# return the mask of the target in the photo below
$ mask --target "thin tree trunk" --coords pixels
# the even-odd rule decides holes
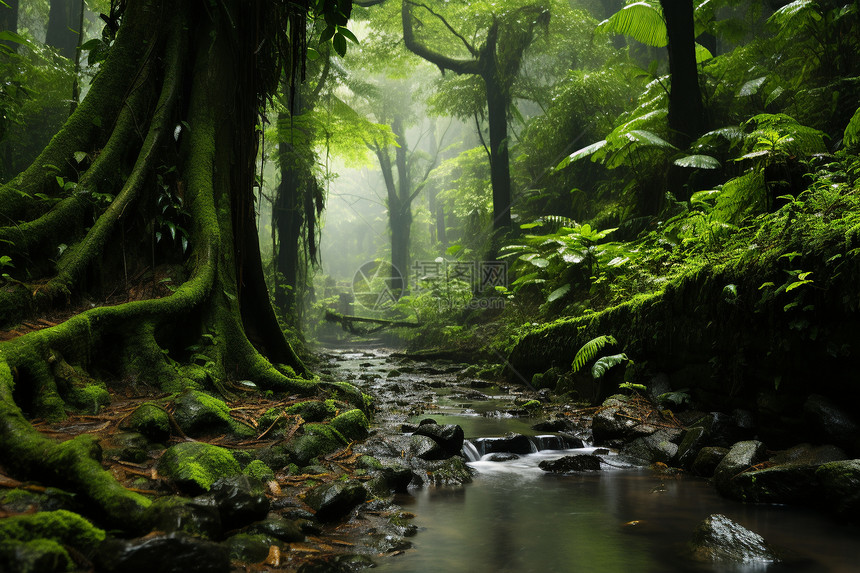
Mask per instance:
[[[679,146],[684,146],[704,132],[705,126],[704,111],[698,79],[698,71],[695,53],[694,13],[692,0],[660,0],[667,26],[669,64],[671,79],[668,119],[669,127],[677,133]]]
[[[45,43],[58,49],[59,53],[70,60],[74,59],[81,30],[79,28],[79,15],[82,8],[83,0],[51,0]]]

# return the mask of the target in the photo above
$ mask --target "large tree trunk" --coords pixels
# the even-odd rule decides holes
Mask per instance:
[[[507,121],[507,112],[509,100],[496,78],[498,73],[494,64],[488,64],[489,69],[483,76],[487,93],[490,152],[490,167],[493,198],[493,230],[508,229],[511,225],[511,205],[512,201],[508,146]]]
[[[82,8],[83,0],[51,0],[45,43],[58,49],[59,53],[69,59],[74,60],[80,34],[80,16]]]
[[[0,190],[0,207],[14,223],[0,229],[0,237],[13,242],[14,277],[0,286],[0,323],[57,309],[74,314],[67,321],[0,343],[0,465],[23,478],[34,476],[75,489],[107,522],[128,529],[148,504],[148,499],[122,488],[99,464],[87,439],[57,444],[34,430],[22,412],[51,419],[64,416],[64,400],[50,365],[59,355],[68,363],[106,378],[182,387],[188,346],[208,339],[209,375],[213,380],[250,379],[262,388],[305,393],[317,391],[318,384],[294,375],[306,371],[280,331],[264,285],[254,213],[253,183],[257,145],[257,111],[272,79],[263,73],[277,63],[276,47],[259,43],[280,23],[271,13],[279,8],[263,0],[171,3],[160,0],[129,1],[115,44],[85,99],[31,167]],[[171,243],[166,230],[154,251],[158,206],[167,197],[182,203],[172,224],[186,229],[187,252],[179,238]],[[107,293],[124,290],[133,276],[148,277],[148,290],[128,290],[125,303],[105,299]],[[79,172],[75,194],[59,188],[56,177],[75,180],[74,164]],[[177,286],[171,293],[157,279],[166,275]],[[93,198],[96,191],[110,202],[106,208]],[[89,157],[79,163],[74,156],[84,150]],[[59,202],[42,200],[35,193],[56,197]],[[69,245],[54,262],[59,244]],[[81,305],[85,298],[104,303]],[[174,130],[182,126],[177,143]]]
[[[412,218],[411,203],[412,190],[409,169],[407,162],[407,144],[405,131],[402,118],[397,117],[391,124],[392,130],[397,139],[399,145],[395,150],[395,163],[398,174],[398,182],[395,203],[389,206],[391,234],[392,264],[400,273],[403,281],[399,284],[392,284],[392,289],[398,289],[401,293],[407,288],[410,269],[409,264],[409,248]]]
[[[695,50],[694,13],[692,0],[660,0],[667,28],[669,65],[671,78],[668,119],[669,127],[677,133],[679,146],[684,146],[704,132],[705,126],[704,112],[699,84]]]

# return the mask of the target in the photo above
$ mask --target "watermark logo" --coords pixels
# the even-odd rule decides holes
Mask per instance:
[[[369,310],[384,310],[393,307],[404,293],[404,281],[403,276],[397,268],[385,261],[368,261],[357,270],[353,278],[352,284],[353,296],[356,303]]]
[[[507,273],[508,265],[507,261],[446,261],[440,257],[432,261],[422,260],[415,261],[412,266],[413,274],[412,285],[420,285],[429,281],[460,281],[470,286],[473,292],[478,293],[485,292],[488,288],[503,287],[507,288]]]

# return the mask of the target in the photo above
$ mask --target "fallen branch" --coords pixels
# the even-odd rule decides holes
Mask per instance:
[[[374,333],[386,327],[407,327],[411,328],[420,327],[420,323],[416,323],[404,321],[397,321],[382,319],[369,318],[345,315],[328,310],[326,310],[325,320],[329,322],[339,323],[343,329],[353,334],[364,335]],[[365,323],[376,324],[378,327],[367,329],[361,329],[353,323]]]

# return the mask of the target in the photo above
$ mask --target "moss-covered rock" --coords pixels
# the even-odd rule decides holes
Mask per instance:
[[[857,522],[860,511],[860,459],[837,461],[824,464],[816,470],[816,477],[821,485],[821,492],[828,503],[838,512],[848,516]]]
[[[118,459],[135,463],[141,463],[148,458],[149,443],[146,437],[139,433],[133,432],[120,432],[109,437],[106,441],[102,443],[103,453],[105,457]]]
[[[369,422],[364,413],[358,409],[352,409],[337,416],[329,423],[348,440],[360,440],[366,438],[368,434]]]
[[[208,434],[225,433],[238,433],[242,435],[250,435],[245,431],[241,429],[246,427],[236,423],[229,415],[229,407],[221,400],[196,390],[185,390],[175,399],[175,407],[174,418],[183,432],[190,436],[200,436]]]
[[[292,405],[284,410],[287,415],[299,415],[307,422],[320,422],[335,415],[337,409],[332,401],[309,400]]]
[[[223,542],[229,553],[231,559],[245,562],[256,563],[262,562],[267,558],[272,541],[267,535],[255,535],[244,533],[231,536]]]
[[[333,519],[345,515],[355,506],[365,501],[367,493],[364,487],[359,482],[350,482],[337,481],[320,485],[307,492],[305,502],[315,511],[317,519],[326,520]]]
[[[49,539],[74,548],[85,553],[93,550],[99,543],[105,539],[105,531],[94,526],[84,518],[74,513],[63,510],[47,512],[41,512],[25,515],[9,517],[0,521],[0,540],[32,541],[40,539]]]
[[[325,424],[304,424],[304,434],[294,439],[287,447],[293,462],[301,466],[308,465],[311,460],[318,457],[332,452],[345,446],[349,443],[333,426]]]
[[[110,397],[109,393],[103,384],[97,384],[96,383],[86,385],[82,387],[73,387],[68,393],[66,397],[66,402],[70,405],[79,410],[86,413],[97,414],[102,407],[110,404]]]
[[[255,478],[263,482],[267,482],[275,479],[275,475],[272,469],[261,460],[253,460],[243,469],[243,473],[248,476]]]
[[[121,428],[137,432],[145,436],[150,440],[154,442],[165,442],[170,436],[170,421],[168,413],[161,407],[152,403],[144,403],[134,410],[132,414],[121,424]]]
[[[157,467],[158,472],[169,479],[185,492],[192,494],[198,494],[204,491],[208,491],[214,482],[220,478],[241,474],[241,467],[229,451],[223,448],[200,442],[184,442],[168,448],[159,460]]]
[[[0,571],[20,573],[56,573],[69,571],[73,569],[73,563],[66,550],[56,541],[48,539],[39,539],[31,541],[5,540],[0,541]]]

